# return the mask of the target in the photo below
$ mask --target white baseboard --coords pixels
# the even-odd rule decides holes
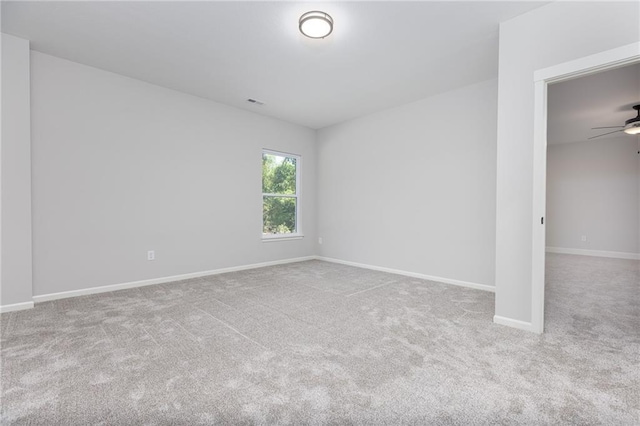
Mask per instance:
[[[32,302],[4,306],[0,307],[0,312],[7,312],[15,310],[32,308],[35,303],[114,291],[159,284],[213,275],[277,265],[313,260],[319,260],[384,272],[460,286],[491,292],[495,292],[495,287],[488,285],[463,281],[388,268],[320,256],[307,256],[296,258],[286,259],[218,269],[150,279],[116,284],[34,296]]]
[[[25,302],[0,306],[0,313],[3,313],[23,310],[28,309],[30,309],[34,307],[34,303],[35,302],[31,301],[29,302]]]
[[[540,334],[543,330],[538,330],[531,324],[533,323],[513,319],[496,315],[494,315],[493,321],[497,324],[519,329]]]
[[[171,282],[238,271],[253,269],[264,267],[312,260],[316,259],[316,255],[303,257],[265,262],[218,269],[157,278],[97,287],[48,294],[33,296],[33,300],[37,303],[54,300],[121,290]]]
[[[629,253],[625,252],[605,251],[596,250],[576,249],[572,248],[550,247],[546,247],[546,252],[553,253],[578,255],[598,257],[612,258],[625,259],[636,260],[640,260],[640,253]]]
[[[383,267],[342,260],[338,259],[319,256],[316,256],[316,259],[329,262],[347,265],[362,268],[384,272],[432,281],[476,289],[491,292],[495,292],[494,286],[446,278],[428,275]]]

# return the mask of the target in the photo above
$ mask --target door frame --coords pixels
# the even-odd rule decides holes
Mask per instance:
[[[546,184],[547,130],[547,93],[549,84],[560,82],[640,62],[640,42],[638,42],[535,71],[533,77],[535,94],[534,99],[534,135],[533,158],[533,215],[532,238],[532,311],[531,323],[532,331],[542,333],[544,328],[545,256]]]

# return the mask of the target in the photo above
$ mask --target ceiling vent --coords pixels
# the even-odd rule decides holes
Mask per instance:
[[[250,98],[246,100],[248,101],[247,102],[260,106],[261,106],[265,105],[265,102],[256,99]]]

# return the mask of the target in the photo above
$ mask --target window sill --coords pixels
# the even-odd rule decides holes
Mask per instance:
[[[299,240],[303,239],[304,235],[302,234],[277,234],[273,235],[264,236],[264,234],[262,238],[262,242],[271,242],[282,241],[295,240]]]

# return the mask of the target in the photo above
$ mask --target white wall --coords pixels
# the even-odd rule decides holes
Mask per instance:
[[[624,136],[610,139],[598,139],[580,142],[549,145],[547,159],[547,213],[546,242],[548,247],[640,254],[638,237],[639,229],[640,201],[638,197],[640,181],[640,169],[638,159],[638,143],[636,137]],[[586,236],[588,241],[582,241],[581,236]]]
[[[554,2],[501,24],[500,31],[498,121],[497,174],[496,281],[496,315],[510,320],[520,321],[525,324],[531,322],[532,284],[532,223],[541,219],[532,216],[533,166],[534,71],[632,43],[640,41],[640,4],[636,2]]]
[[[32,303],[31,210],[30,118],[29,41],[2,33],[1,37],[2,55],[1,100],[2,104],[1,157],[1,264],[0,305],[6,309],[11,305]]]
[[[33,239],[34,295],[39,295],[310,255],[315,254],[315,131],[245,111],[32,51]],[[305,239],[264,243],[261,239],[262,204],[261,193],[261,148],[269,148],[303,155],[302,210]],[[156,261],[146,261],[147,250],[155,250]]]
[[[323,239],[319,255],[354,262],[491,286],[494,282],[495,221],[495,170],[497,81],[488,81],[350,121],[318,131],[318,190],[319,234]]]

